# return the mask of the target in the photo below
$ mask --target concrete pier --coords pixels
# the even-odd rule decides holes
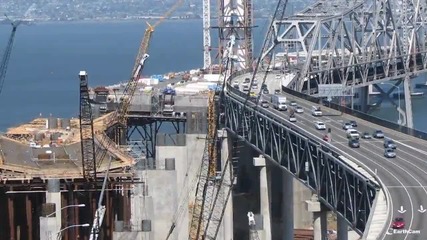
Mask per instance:
[[[314,240],[322,240],[327,239],[327,211],[325,211],[318,200],[317,195],[313,195],[311,200],[307,201],[306,200],[307,206],[307,210],[313,213],[313,224],[314,236]]]
[[[294,179],[292,175],[287,172],[282,171],[282,178],[283,190],[282,195],[283,193],[282,202],[282,238],[280,238],[284,240],[289,239],[294,239],[294,188],[293,183],[294,185]]]
[[[190,219],[189,213],[194,197],[194,181],[201,163],[205,144],[205,134],[186,134],[178,139],[184,139],[173,143],[157,143],[156,150],[155,168],[140,170],[137,167],[137,174],[145,183],[144,188],[135,184],[131,201],[132,210],[131,221],[132,224],[130,232],[114,231],[114,239],[133,240],[146,240],[165,239],[173,223],[176,225],[174,231],[168,240],[174,240],[187,239]],[[230,213],[226,211],[224,221],[232,222],[229,218]],[[178,211],[182,206],[184,211]],[[186,198],[190,195],[190,199]]]
[[[262,219],[263,229],[259,235],[260,235],[261,240],[272,240],[271,233],[271,224],[270,207],[269,186],[269,182],[266,164],[266,159],[261,156],[256,158],[253,158],[253,162],[255,167],[259,167],[260,171],[259,182],[260,180],[260,212]]]
[[[233,207],[232,194],[230,191],[230,195],[224,212],[224,216],[222,222],[220,226],[220,230],[217,239],[233,240],[233,228],[234,224],[233,217]],[[218,131],[218,136],[221,140],[221,157],[222,169],[226,168],[227,159],[232,157],[229,150],[229,139],[227,133],[225,129]],[[223,173],[225,174],[221,191],[224,191],[224,197],[223,201],[225,201],[227,197],[227,193],[231,190],[232,186],[232,168],[231,159],[229,159],[227,170]]]
[[[43,215],[40,218],[40,240],[53,240],[57,238],[57,235],[61,229],[62,210],[61,195],[60,190],[59,179],[49,179],[48,182],[48,190],[46,193],[46,203],[44,206],[45,210]],[[52,208],[48,205],[54,206],[54,211],[48,211]]]

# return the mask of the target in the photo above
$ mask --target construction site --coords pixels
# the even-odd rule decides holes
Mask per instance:
[[[203,0],[204,64],[202,69],[181,73],[167,74],[154,84],[143,80],[142,76],[145,65],[149,66],[149,44],[157,26],[182,4],[180,0],[162,18],[147,27],[139,48],[130,79],[127,83],[114,86],[90,87],[89,74],[83,70],[72,77],[79,79],[80,100],[80,114],[74,118],[40,117],[28,123],[8,129],[0,138],[0,211],[3,220],[0,235],[7,239],[91,239],[278,239],[283,218],[281,209],[287,203],[281,190],[282,179],[268,187],[266,173],[273,179],[281,179],[283,174],[249,146],[231,135],[224,128],[224,106],[220,100],[224,90],[224,81],[237,71],[252,68],[254,63],[252,36],[253,21],[251,0],[238,0],[236,4],[229,0],[220,1],[218,26],[211,26],[210,0]],[[295,224],[295,239],[313,239],[312,214],[306,210],[305,201],[310,198],[311,192],[295,181],[291,180],[295,186],[294,202],[293,207],[297,213]],[[1,65],[0,82],[4,81],[16,30],[21,21],[11,21],[12,31]],[[219,46],[211,46],[211,28],[219,28]],[[211,55],[213,50],[218,51],[220,62],[213,64]],[[280,83],[267,83],[277,85],[270,88],[280,88]],[[269,187],[280,190],[270,192]]]

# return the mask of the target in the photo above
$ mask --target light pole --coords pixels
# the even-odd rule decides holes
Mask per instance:
[[[66,230],[70,228],[83,227],[88,227],[91,225],[87,223],[85,224],[80,224],[68,226],[60,230],[57,234],[57,239],[59,240],[63,237],[60,235],[62,235],[61,233]]]
[[[381,85],[389,85],[393,87],[393,88],[397,88],[398,92],[397,94],[398,96],[398,123],[400,126],[402,122],[401,119],[401,115],[399,111],[401,108],[401,106],[400,87],[390,83],[384,82],[382,82]]]
[[[79,204],[75,205],[68,205],[64,207],[63,207],[59,210],[61,211],[67,208],[74,207],[85,207],[85,204]],[[56,213],[56,211],[55,211],[51,213],[45,216],[45,217],[49,217]]]

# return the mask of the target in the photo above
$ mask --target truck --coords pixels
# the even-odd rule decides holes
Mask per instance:
[[[276,95],[272,95],[271,100],[272,105],[274,109],[276,109],[280,111],[285,111],[287,110],[286,101],[286,96]]]

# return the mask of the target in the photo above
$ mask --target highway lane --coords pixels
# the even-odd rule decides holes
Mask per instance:
[[[350,159],[355,158],[373,170],[377,169],[378,175],[386,186],[389,186],[385,190],[391,197],[390,204],[393,209],[387,224],[391,226],[392,217],[403,216],[406,221],[406,225],[405,229],[420,230],[420,233],[401,232],[386,236],[385,239],[409,239],[427,239],[427,229],[423,229],[427,224],[427,213],[423,214],[417,211],[420,205],[427,207],[427,201],[425,204],[427,194],[425,186],[427,185],[427,162],[422,160],[427,158],[427,153],[421,149],[427,150],[427,142],[401,133],[373,125],[370,123],[353,117],[349,115],[314,117],[311,114],[311,109],[314,104],[310,102],[285,94],[288,98],[288,102],[294,100],[305,109],[303,114],[296,114],[298,120],[295,124],[311,134],[318,136],[320,142],[326,131],[316,131],[314,124],[315,119],[325,122],[326,126],[332,128],[332,144],[339,149],[350,156],[345,156]],[[342,129],[342,124],[350,120],[356,120],[359,126],[356,128],[361,132],[367,131],[371,133],[377,129],[383,130],[386,136],[391,137],[397,144],[397,159],[388,159],[383,156],[384,152],[383,140],[361,140],[361,149],[353,149],[348,146],[345,130]],[[289,112],[281,112],[268,108],[260,111],[267,111],[283,117],[285,122],[292,124],[288,121],[289,117]],[[322,106],[323,115],[337,115],[337,111]],[[403,214],[398,212],[402,206],[405,211]],[[263,96],[263,99],[270,100],[269,96]],[[267,81],[270,90],[272,84]],[[260,92],[257,88],[254,92]],[[243,78],[238,80],[242,83]]]
[[[427,214],[418,212],[420,205],[426,206],[426,199],[427,193],[426,189],[427,181],[427,165],[425,159],[426,155],[419,151],[414,151],[410,146],[415,140],[406,137],[402,134],[397,134],[387,129],[382,128],[378,126],[373,126],[363,125],[367,123],[348,116],[331,116],[315,117],[311,115],[311,111],[312,103],[301,100],[294,99],[306,111],[297,119],[301,120],[295,123],[321,138],[325,133],[314,128],[314,121],[319,120],[325,122],[326,126],[332,128],[332,144],[341,150],[348,153],[365,164],[372,169],[378,169],[378,175],[385,184],[391,187],[387,189],[392,199],[393,213],[391,217],[402,216],[406,219],[407,225],[406,229],[421,230],[419,234],[412,233],[400,234],[395,233],[391,236],[387,236],[387,239],[427,239],[427,229],[423,229],[427,224]],[[384,150],[383,145],[383,140],[361,140],[361,149],[353,149],[349,147],[345,132],[342,128],[342,124],[349,120],[356,120],[359,126],[356,128],[361,132],[366,131],[373,132],[374,128],[383,130],[386,136],[400,137],[399,139],[393,138],[397,143],[397,155],[396,159],[386,159],[383,155]],[[333,114],[333,110],[329,112],[327,108],[322,107],[324,114]],[[397,211],[402,207],[406,212],[402,214]],[[422,144],[422,141],[416,141],[416,144]],[[422,149],[427,149],[427,144]]]
[[[310,108],[306,107],[303,107],[305,112],[302,114],[297,114],[297,121],[296,125],[304,129],[315,136],[319,137],[318,141],[324,141],[320,139],[326,134],[326,131],[320,131],[315,129],[314,125],[314,121],[319,120],[326,121],[320,118],[311,116],[311,105]],[[365,156],[369,156],[369,151],[361,152],[351,148],[347,147],[347,139],[344,134],[344,137],[341,136],[339,144],[332,144],[336,147],[342,151],[349,154],[357,159],[365,158]],[[410,197],[409,193],[403,195],[399,193],[400,194],[392,195],[393,200],[394,198],[397,202],[401,202],[410,203],[404,205],[404,209],[413,209],[412,200]],[[396,185],[404,186],[400,179],[394,176],[399,173],[397,171],[391,172],[385,168],[385,170],[388,174],[386,175],[388,182],[392,182]],[[276,110],[269,109],[267,110],[273,112],[277,115],[280,115],[287,119],[289,113],[276,111]],[[374,164],[374,168],[380,168],[381,166],[375,158],[372,162]],[[327,121],[325,126],[330,127]],[[368,167],[372,168],[371,164],[367,164]],[[409,219],[412,220],[412,211]],[[352,158],[345,156],[351,160]],[[334,133],[335,129],[331,132]],[[410,220],[409,224],[412,224]],[[398,239],[403,239],[401,238],[395,238]],[[338,134],[337,138],[340,136]]]

